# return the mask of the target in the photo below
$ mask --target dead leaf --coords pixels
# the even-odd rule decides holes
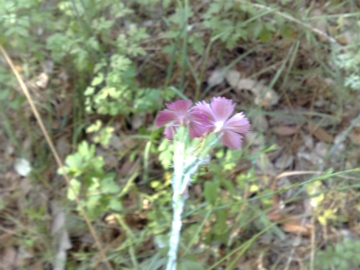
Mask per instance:
[[[62,160],[69,154],[71,150],[71,146],[68,139],[64,136],[63,135],[56,143],[56,150],[57,150],[59,155]]]
[[[26,263],[26,261],[29,261],[29,259],[33,259],[34,257],[34,255],[30,253],[30,251],[22,247],[19,247],[18,250],[17,263],[22,265]]]
[[[116,135],[113,133],[112,133],[109,143],[109,145],[113,148],[117,150],[120,150],[124,148],[124,144],[120,138],[120,137]]]
[[[329,134],[326,130],[309,122],[308,125],[309,132],[313,135],[318,139],[325,142],[332,143],[333,141],[333,136]]]
[[[0,259],[0,264],[3,268],[4,269],[16,269],[17,253],[16,249],[13,247],[7,247],[3,250],[3,254]]]
[[[236,70],[232,69],[228,70],[225,76],[226,79],[229,85],[234,89],[238,87],[239,82],[241,78],[241,73]]]
[[[245,137],[247,142],[250,143],[255,146],[263,145],[265,143],[265,139],[264,135],[261,134],[257,132],[253,132],[251,131],[247,133],[246,132]]]
[[[305,235],[309,235],[311,233],[312,225],[301,219],[292,219],[282,223],[282,228],[285,232],[299,234]]]
[[[255,115],[253,118],[253,126],[255,127],[260,131],[266,131],[268,129],[269,125],[267,120],[265,116],[258,114],[260,115]]]
[[[275,165],[275,167],[278,169],[283,170],[289,167],[293,164],[294,158],[294,156],[292,155],[287,154],[283,154],[276,160]]]
[[[114,225],[114,226],[119,224],[117,220],[115,215],[114,214],[110,214],[106,216],[105,219],[106,223],[109,225]]]
[[[26,196],[31,189],[32,187],[31,182],[27,177],[23,177],[21,180],[20,187],[22,191],[24,196]]]
[[[53,202],[51,206],[52,208],[52,212],[54,213],[54,217],[52,225],[51,233],[53,238],[53,245],[56,246],[57,252],[53,264],[53,270],[61,270],[65,269],[67,255],[66,251],[72,247],[69,236],[68,232],[65,227],[65,221],[66,219],[65,212],[62,207],[58,206]]]
[[[255,104],[257,105],[261,105],[267,107],[272,106],[277,104],[279,100],[279,98],[276,92],[272,89],[266,88],[268,87],[262,86],[264,87],[260,88],[259,93],[255,99]]]
[[[275,91],[266,86],[265,85],[263,81],[256,81],[252,79],[241,79],[238,84],[237,89],[238,90],[250,90],[255,96],[255,103],[256,105],[260,105],[268,107],[269,106],[275,105],[279,102],[279,97]]]
[[[279,135],[280,136],[291,136],[297,133],[298,133],[298,129],[293,127],[287,126],[277,126],[279,127],[275,127],[274,130],[275,134]]]
[[[48,75],[44,72],[42,72],[37,78],[35,83],[39,88],[44,89],[47,87],[49,80],[49,79]]]
[[[355,22],[351,22],[350,20],[343,20],[341,21],[339,17],[338,21],[337,34],[338,34],[336,37],[337,41],[343,45],[352,44],[354,41],[354,37],[357,37],[358,29],[358,27]]]
[[[145,117],[146,116],[145,113],[137,113],[139,114],[134,114],[134,115],[131,120],[132,128],[134,130],[138,129],[139,128],[144,125]]]
[[[241,79],[238,83],[237,89],[240,90],[250,90],[254,88],[257,82],[258,81],[256,81],[252,79],[244,78],[246,79]]]
[[[297,106],[291,109],[286,106],[279,109],[273,111],[273,116],[271,116],[270,120],[270,124],[273,126],[291,126],[301,124],[308,120],[306,118],[304,115],[308,111],[305,107]]]
[[[130,160],[126,160],[121,166],[119,172],[120,175],[129,175],[134,165],[134,162],[128,161]]]
[[[55,108],[55,113],[58,118],[59,118],[71,115],[73,105],[70,99],[68,98],[62,97],[60,97],[53,102],[53,104]]]
[[[30,173],[32,169],[30,163],[27,159],[23,158],[17,158],[14,163],[14,168],[17,173],[22,176],[25,177]]]
[[[105,164],[108,166],[113,168],[117,166],[119,161],[117,157],[114,155],[105,155],[104,158]]]
[[[29,270],[43,270],[44,269],[42,263],[43,262],[38,262],[34,264],[35,265],[30,266]]]
[[[350,132],[348,136],[351,142],[356,145],[360,145],[360,127],[354,127],[352,131]]]
[[[322,142],[318,142],[315,147],[315,152],[318,156],[323,158],[327,155],[329,147],[330,146],[326,143]]]
[[[266,154],[262,153],[259,157],[256,163],[257,168],[265,175],[275,176],[276,174],[275,170],[273,166],[273,165],[269,159],[269,158]]]
[[[223,82],[225,78],[225,69],[223,68],[218,68],[214,70],[209,77],[208,76],[207,82],[209,86],[215,86],[220,84],[223,83]]]
[[[307,148],[312,150],[314,146],[314,141],[312,136],[306,135],[305,135],[303,139],[304,139],[304,143]]]
[[[319,18],[315,20],[311,20],[311,25],[315,28],[326,34],[327,30],[327,22],[326,18],[323,13],[320,9],[315,9],[309,14],[313,17],[319,17]],[[326,38],[322,36],[319,35],[319,39],[323,41],[326,41]]]
[[[53,73],[54,66],[54,62],[51,60],[47,60],[43,63],[42,67],[43,65],[43,69],[45,73],[50,75],[51,74]]]
[[[5,246],[9,245],[12,241],[14,237],[15,231],[14,234],[10,233],[5,233],[0,236],[0,243],[4,246]]]
[[[268,218],[272,221],[277,221],[281,220],[285,218],[285,214],[283,213],[282,212],[279,208],[280,207],[276,207],[271,209],[267,212],[267,214]]]

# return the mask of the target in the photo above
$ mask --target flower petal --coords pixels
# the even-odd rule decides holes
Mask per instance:
[[[223,121],[223,122],[227,120],[233,112],[235,107],[235,105],[231,100],[221,97],[216,97],[212,99],[211,103],[211,107],[213,111],[217,121]]]
[[[170,122],[177,120],[177,116],[176,112],[168,110],[162,110],[158,115],[156,121],[156,126],[161,127],[159,126],[163,126],[169,123]]]
[[[164,131],[163,133],[167,139],[172,140],[173,140],[173,136],[176,131],[176,129],[172,126],[167,126]]]
[[[241,146],[242,140],[243,137],[240,135],[236,133],[229,130],[225,130],[224,132],[223,130],[223,136],[222,134],[221,140],[223,144],[231,149],[237,149]]]
[[[206,132],[209,127],[211,127],[211,126],[208,121],[204,114],[200,111],[199,110],[195,110],[189,113],[189,119],[190,123],[189,125],[190,133],[190,137],[192,138],[199,137]]]
[[[225,124],[224,127],[224,129],[229,130],[231,130],[238,133],[246,133],[250,130],[250,126],[251,126],[248,120],[242,112],[240,112],[231,117]]]
[[[193,111],[199,111],[207,118],[208,122],[213,123],[214,123],[216,119],[215,118],[213,111],[210,106],[209,104],[204,101],[200,102],[199,102],[193,107]]]
[[[192,104],[192,102],[191,100],[187,101],[183,100],[177,100],[177,101],[170,103],[166,104],[167,108],[168,108],[183,115],[185,115],[187,111],[188,111]]]

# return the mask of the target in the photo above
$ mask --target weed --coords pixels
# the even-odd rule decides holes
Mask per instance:
[[[351,267],[356,267],[360,264],[360,260],[358,256],[358,252],[360,248],[360,241],[346,238],[342,242],[338,242],[335,246],[327,246],[325,250],[318,250],[316,253],[315,266],[319,269],[329,269],[333,267],[337,269],[348,269]]]

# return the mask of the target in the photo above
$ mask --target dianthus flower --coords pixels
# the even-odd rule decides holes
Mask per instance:
[[[222,134],[221,139],[222,143],[228,147],[232,149],[238,149],[241,145],[243,136],[239,134],[247,133],[250,129],[250,124],[248,120],[242,112],[234,114],[229,120],[229,118],[234,111],[235,105],[231,100],[221,97],[216,97],[212,99],[210,105],[204,101],[197,103],[193,110],[194,112],[197,111],[202,113],[206,117],[210,124],[208,128],[207,132],[212,132]]]
[[[209,124],[206,118],[201,111],[197,110],[196,111],[191,109],[192,101],[179,100],[172,103],[165,104],[168,109],[161,111],[158,115],[156,121],[156,126],[160,127],[161,126],[167,125],[164,131],[165,138],[172,140],[175,133],[179,125],[189,125],[189,133],[191,138],[199,137],[206,131]]]

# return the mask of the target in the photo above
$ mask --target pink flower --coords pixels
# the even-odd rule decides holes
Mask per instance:
[[[160,127],[168,124],[164,131],[165,138],[172,140],[175,133],[179,125],[189,125],[189,132],[191,138],[199,137],[206,131],[209,124],[206,118],[201,111],[195,111],[191,109],[192,101],[179,100],[172,103],[166,105],[167,109],[164,110],[159,113],[156,120],[156,126]]]
[[[242,112],[234,114],[229,120],[229,118],[234,111],[235,105],[231,100],[221,97],[216,97],[211,100],[211,104],[204,102],[206,101],[198,102],[194,108],[194,111],[199,111],[203,113],[206,117],[210,123],[210,125],[208,128],[208,132],[213,132],[222,134],[221,140],[223,144],[232,149],[238,149],[241,145],[243,136],[239,135],[246,133],[250,130],[250,124],[248,120]]]

